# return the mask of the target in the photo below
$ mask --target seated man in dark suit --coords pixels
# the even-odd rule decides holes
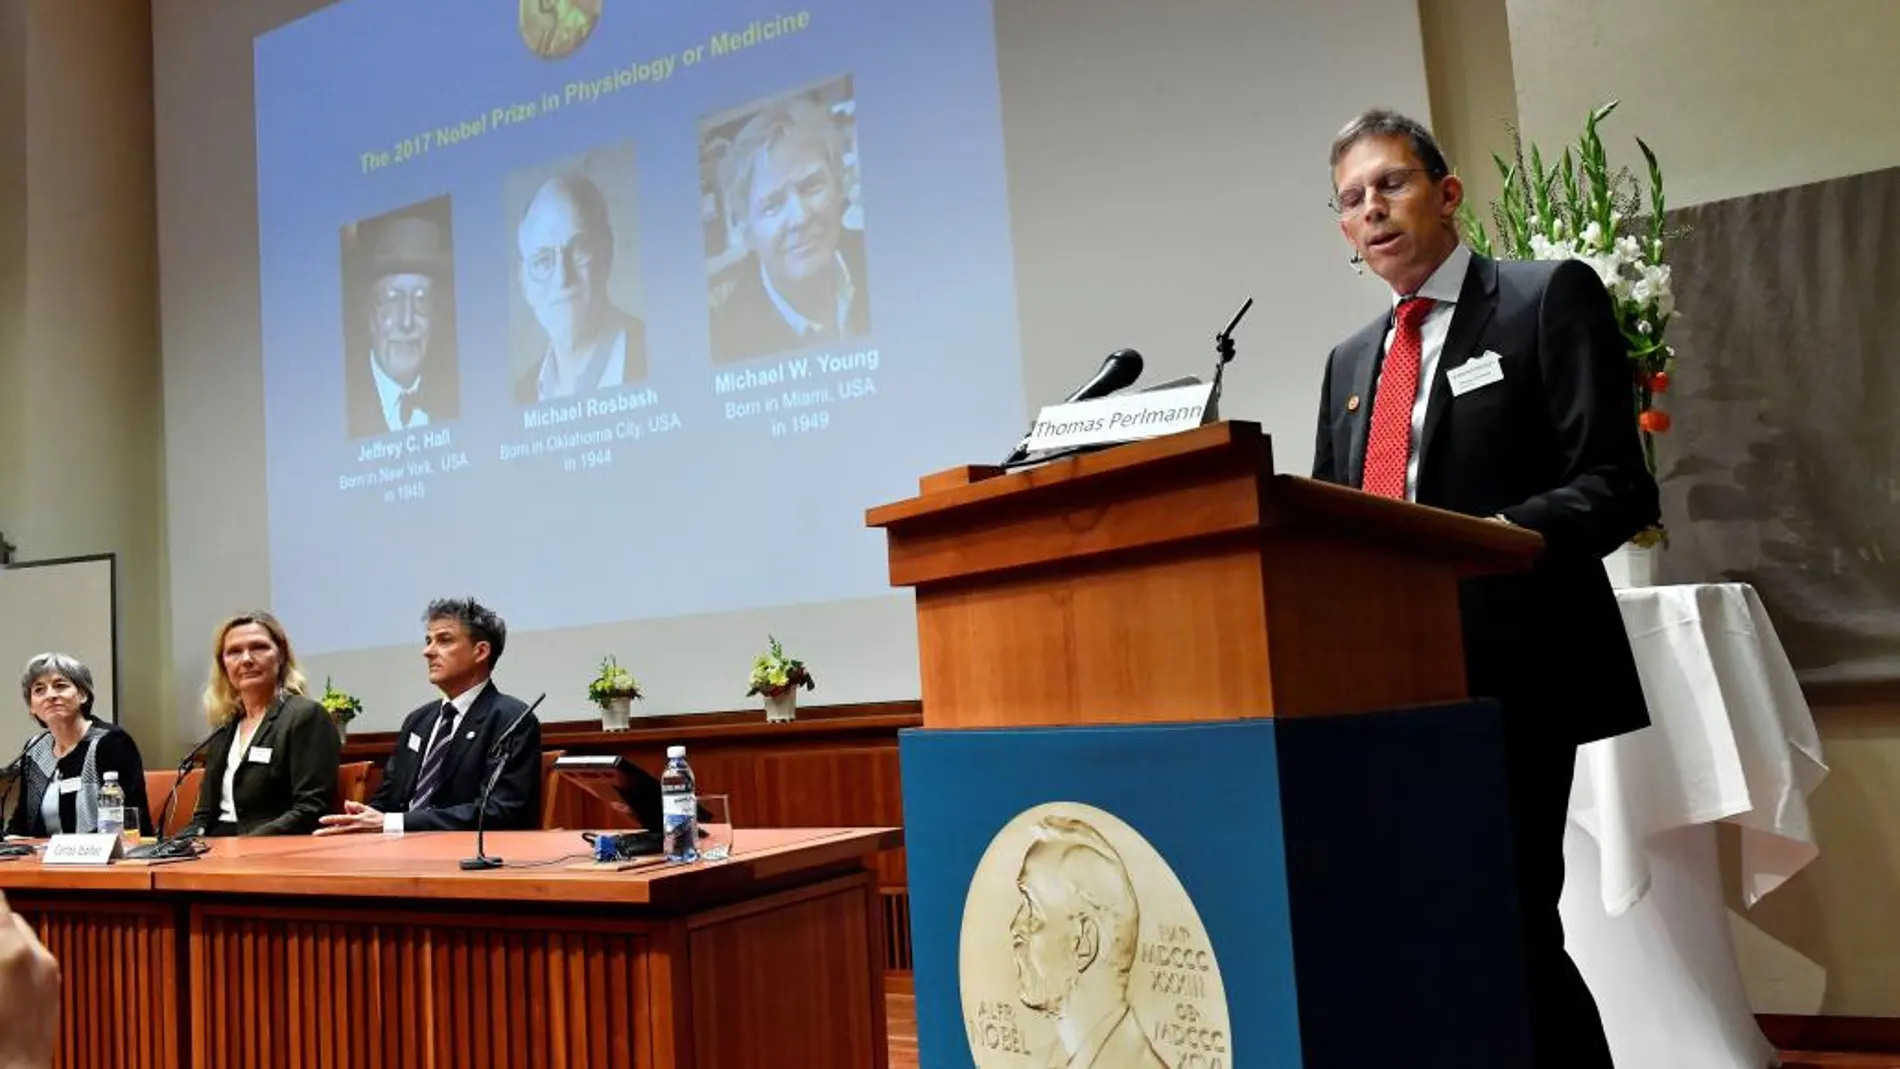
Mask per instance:
[[[505,644],[506,626],[500,617],[473,599],[445,599],[432,602],[426,614],[425,658],[431,683],[446,697],[418,707],[405,718],[380,787],[368,805],[346,800],[344,813],[322,816],[318,835],[366,831],[474,830],[481,792],[491,771],[490,756],[498,740],[528,708],[523,702],[498,690],[489,678]],[[529,713],[512,734],[506,767],[488,800],[486,827],[493,829],[532,829],[539,825],[541,732],[538,720]]]
[[[842,135],[828,113],[808,100],[796,98],[760,111],[737,135],[720,168],[727,214],[743,233],[749,254],[719,272],[710,282],[712,359],[718,363],[842,341],[869,332],[869,287],[862,232],[843,225],[848,199]]]

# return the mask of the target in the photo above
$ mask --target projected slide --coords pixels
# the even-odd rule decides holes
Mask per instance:
[[[419,608],[433,595],[476,591],[521,628],[561,627],[867,596],[889,591],[881,538],[861,526],[864,508],[914,492],[918,474],[1008,452],[1025,420],[990,0],[652,4],[623,0],[348,0],[259,38],[255,50],[262,322],[272,601],[311,652],[414,642]]]

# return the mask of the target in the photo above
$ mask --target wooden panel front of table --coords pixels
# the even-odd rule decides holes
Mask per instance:
[[[732,861],[612,872],[572,870],[587,847],[574,832],[505,832],[488,836],[488,852],[509,862],[499,871],[463,872],[457,861],[474,853],[472,834],[218,840],[213,853],[195,861],[152,866],[117,863],[108,868],[46,867],[34,859],[0,864],[0,886],[60,960],[63,984],[57,1065],[71,1067],[519,1066],[735,1069],[886,1064],[882,936],[872,858],[902,841],[895,829],[740,829]]]

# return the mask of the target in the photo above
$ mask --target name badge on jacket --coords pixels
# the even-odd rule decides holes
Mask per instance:
[[[66,795],[77,793],[81,787],[82,781],[79,777],[57,780],[57,794]]]
[[[272,748],[253,746],[249,750],[248,760],[253,763],[268,764],[271,760],[273,752]]]
[[[422,741],[418,734],[411,732],[408,737],[407,746],[413,752],[421,753],[422,749]]]
[[[1487,351],[1482,356],[1447,371],[1447,381],[1454,397],[1460,396],[1473,390],[1502,381],[1503,377],[1500,354],[1494,351]]]

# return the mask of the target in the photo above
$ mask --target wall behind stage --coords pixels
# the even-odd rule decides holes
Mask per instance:
[[[121,724],[134,734],[149,765],[170,762],[176,718],[166,714],[162,548],[162,409],[155,401],[160,389],[151,99],[152,70],[150,6],[143,0],[101,0],[84,4],[28,0],[0,5],[0,527],[25,561],[112,552],[118,555],[121,652]],[[16,699],[0,693],[0,716],[26,716]],[[23,665],[0,665],[0,678],[10,687]]]
[[[1061,398],[1113,349],[1132,346],[1147,355],[1146,382],[1212,371],[1212,336],[1249,294],[1257,302],[1238,336],[1240,359],[1228,370],[1222,415],[1258,421],[1271,430],[1282,470],[1308,470],[1318,381],[1329,346],[1386,306],[1380,283],[1353,275],[1328,200],[1327,143],[1348,117],[1375,103],[1426,113],[1425,72],[1414,0],[1339,0],[1325,5],[1249,4],[1223,0],[997,0],[995,26],[1023,364],[1021,398],[1031,408]],[[259,0],[241,5],[165,4],[154,6],[169,521],[175,704],[192,731],[191,694],[204,672],[203,636],[232,609],[271,601],[266,544],[252,37],[321,7],[312,0]],[[914,614],[906,596],[849,601],[511,635],[501,681],[528,696],[548,690],[547,720],[589,717],[582,691],[602,653],[635,651],[650,714],[743,706],[743,673],[770,630],[815,667],[822,687],[808,702],[905,699],[917,696]],[[427,695],[415,642],[318,658],[315,678],[333,672],[370,703],[359,729],[385,729]],[[529,552],[494,567],[531,567]]]
[[[1605,138],[1621,138],[1638,131],[1664,156],[1672,206],[1682,206],[1900,165],[1900,114],[1891,105],[1900,90],[1900,72],[1891,61],[1894,44],[1900,40],[1900,6],[1886,0],[1813,0],[1798,4],[1769,0],[1508,0],[1512,57],[1518,76],[1518,117],[1526,137],[1546,144],[1575,137],[1588,110],[1611,97],[1624,101]]]
[[[1900,73],[1887,54],[1900,35],[1900,7],[1887,0],[1822,0],[1796,5],[1770,0],[1507,0],[1519,119],[1526,137],[1546,144],[1574,138],[1589,107],[1614,97],[1623,102],[1605,135],[1614,154],[1638,132],[1655,147],[1664,162],[1672,206],[1699,204],[1900,165],[1900,116],[1889,103],[1900,96]],[[1731,899],[1731,916],[1752,1002],[1758,1012],[1900,1018],[1900,939],[1889,919],[1900,863],[1900,827],[1888,815],[1900,810],[1900,687],[1815,690],[1815,714],[1832,772],[1812,800],[1821,858],[1751,911]],[[1851,705],[1831,702],[1830,693],[1855,697]]]

